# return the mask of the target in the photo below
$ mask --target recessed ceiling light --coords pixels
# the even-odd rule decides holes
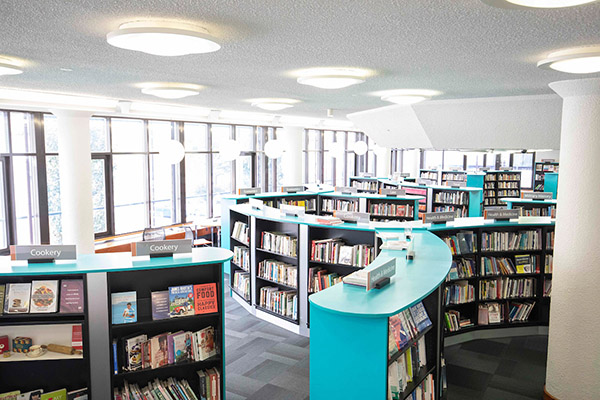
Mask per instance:
[[[156,22],[150,21],[145,22],[137,21],[123,24],[118,29],[107,34],[107,42],[116,47],[162,56],[177,56],[213,52],[219,50],[220,46],[208,32],[203,28],[187,24],[160,21]]]
[[[155,83],[151,84],[146,84],[142,85],[142,93],[165,99],[178,99],[186,97],[198,95],[200,90],[204,87],[199,85],[176,83]]]
[[[299,83],[325,89],[338,89],[365,82],[366,77],[369,73],[368,71],[354,68],[316,68],[300,71],[297,81]]]
[[[71,72],[74,70],[70,68],[60,68],[61,71],[66,72]]]
[[[547,58],[538,62],[537,66],[541,68],[548,69],[548,68],[567,73],[584,74],[600,72],[600,46],[584,46],[586,47],[581,47],[558,51],[549,54]]]
[[[293,103],[294,105],[300,101],[294,99],[280,98],[261,98],[259,99],[254,99],[250,100],[252,106],[260,108],[264,110],[273,111],[277,111],[293,107]]]
[[[15,75],[23,73],[23,70],[19,68],[19,67],[16,63],[9,59],[3,58],[0,57],[0,75]]]
[[[505,8],[562,8],[576,6],[596,2],[599,0],[481,0],[485,3],[496,7]]]
[[[418,103],[428,99],[434,96],[442,94],[441,92],[433,90],[423,89],[399,89],[395,90],[391,90],[373,93],[378,96],[381,96],[381,100],[391,102],[397,104],[408,105]]]

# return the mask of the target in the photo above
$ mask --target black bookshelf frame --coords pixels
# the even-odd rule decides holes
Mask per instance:
[[[250,305],[252,297],[252,280],[250,278],[248,298],[247,298],[235,288],[233,283],[235,271],[239,271],[248,272],[251,277],[252,263],[252,254],[250,244],[251,238],[250,219],[247,215],[230,210],[230,224],[229,231],[231,234],[230,246],[229,250],[233,252],[235,247],[244,247],[248,250],[249,264],[249,270],[247,271],[240,266],[233,262],[233,258],[230,262],[230,269],[229,273],[230,279],[230,283],[229,283],[231,291],[241,298],[245,302]],[[246,224],[249,230],[249,243],[245,243],[233,237],[233,228],[236,222],[242,222]]]
[[[371,220],[384,220],[403,221],[407,221],[414,220],[415,214],[419,212],[418,205],[416,210],[415,207],[415,200],[410,200],[402,199],[391,196],[390,197],[384,198],[373,199],[369,198],[366,199],[366,212],[369,213]],[[413,215],[407,216],[384,215],[372,213],[371,210],[371,206],[375,204],[389,204],[404,205],[408,206],[413,207]]]
[[[483,203],[483,207],[485,208],[502,206],[498,199],[505,197],[520,197],[522,189],[521,186],[521,171],[509,170],[502,170],[498,171],[486,171],[484,178]],[[499,182],[503,182],[507,183],[512,182],[517,183],[516,188],[499,188]],[[500,174],[505,174],[518,175],[518,179],[499,179]],[[518,192],[514,194],[504,193],[506,194],[499,194],[499,191],[507,191],[509,190]],[[488,180],[487,176],[495,176],[495,180]],[[493,189],[487,185],[494,182]],[[493,204],[488,204],[488,200],[493,200]],[[488,191],[494,191],[493,195]]]

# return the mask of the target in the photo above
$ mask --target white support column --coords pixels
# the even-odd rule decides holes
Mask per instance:
[[[600,152],[600,78],[564,81],[551,83],[550,87],[563,98],[562,125],[560,152],[560,169],[554,255],[554,264],[551,301],[546,385],[545,391],[559,400],[598,398],[600,391],[600,342],[598,333],[600,329],[598,284],[600,280],[600,247],[598,243],[600,232],[600,214],[597,210],[600,198],[597,182],[600,171],[598,156]]]
[[[281,159],[281,164],[283,172],[283,185],[301,185],[303,182],[303,155],[302,151],[303,147],[302,143],[304,130],[302,127],[286,126],[282,130],[277,139],[282,141],[283,145],[285,151]]]
[[[60,182],[63,244],[76,244],[78,254],[89,254],[94,253],[94,238],[93,215],[91,158],[89,121],[92,113],[85,111],[61,110],[53,110],[52,113],[57,116],[58,132]]]
[[[391,148],[382,147],[376,154],[377,159],[376,174],[377,177],[389,177],[391,174],[390,170],[391,160]]]

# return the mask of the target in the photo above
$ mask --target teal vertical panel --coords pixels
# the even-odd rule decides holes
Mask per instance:
[[[507,209],[513,209],[513,202],[511,201],[506,201],[507,207]]]
[[[557,197],[558,177],[558,173],[554,173],[548,172],[544,174],[544,191],[553,193],[553,199],[556,199]]]
[[[221,215],[221,247],[226,249],[230,249],[230,239],[231,235],[230,228],[230,206],[237,204],[237,199],[232,199],[222,198],[221,203],[222,210]],[[224,263],[223,270],[225,274],[229,275],[230,269],[230,262],[228,261]]]
[[[470,191],[469,194],[469,207],[468,216],[471,217],[480,217],[481,215],[482,191]]]
[[[419,218],[419,200],[415,200],[414,203],[414,207],[413,212],[414,220],[418,220]]]
[[[385,400],[387,389],[387,357],[388,321],[387,317],[367,318],[327,311],[311,303],[310,308],[310,400],[356,399]]]
[[[483,189],[484,187],[484,174],[478,174],[468,173],[467,175],[467,179],[466,183],[467,187],[470,187]]]

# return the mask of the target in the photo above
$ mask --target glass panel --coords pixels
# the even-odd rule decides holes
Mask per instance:
[[[416,149],[410,150],[403,150],[402,171],[404,173],[410,173],[412,177],[418,176],[419,165],[420,161],[420,150]]]
[[[58,134],[57,117],[52,114],[44,114],[43,118],[44,126],[45,148],[46,153],[58,153]]]
[[[467,170],[473,171],[484,166],[483,164],[484,154],[486,153],[478,152],[470,152],[472,153],[467,153]]]
[[[106,197],[106,192],[105,159],[92,159],[92,181],[93,215],[94,233],[101,233],[108,231],[107,222]]]
[[[320,148],[319,144],[320,132],[319,130],[307,130],[308,140],[308,145],[307,150],[319,150]]]
[[[186,221],[191,222],[195,220],[208,217],[208,187],[207,182],[208,154],[187,154],[185,158],[186,184],[185,182],[186,200]]]
[[[500,153],[500,167],[509,167],[510,165],[510,152]]]
[[[489,168],[495,169],[496,165],[496,162],[497,154],[493,153],[487,153],[486,156],[486,167],[491,167]]]
[[[208,127],[206,124],[194,123],[184,123],[184,146],[186,151],[208,151]]]
[[[94,152],[109,152],[108,129],[108,120],[105,118],[92,117],[90,120],[90,129],[91,151]]]
[[[46,156],[46,163],[47,181],[48,203],[49,223],[50,241],[51,244],[62,244],[61,206],[60,182],[59,167],[59,161],[58,156]]]
[[[236,190],[240,188],[245,188],[252,187],[252,156],[241,156],[236,159],[236,183],[237,187]]]
[[[257,169],[256,173],[257,175],[256,186],[261,188],[266,191],[267,190],[264,184],[265,167],[265,163],[264,146],[265,128],[259,127],[257,130],[256,140],[257,158]]]
[[[231,180],[232,176],[232,162],[220,160],[220,156],[217,154],[213,154],[213,174],[212,178],[213,186],[213,216],[221,216],[221,196],[225,194],[232,194],[232,184]]]
[[[113,160],[114,209],[115,219],[115,234],[119,234],[142,230],[147,227],[147,202],[146,167],[146,155],[114,155]]]
[[[6,112],[0,112],[0,153],[9,153],[8,122],[8,117]]]
[[[335,161],[332,155],[332,151],[334,140],[334,131],[323,131],[324,151],[323,155],[324,167],[324,178],[323,183],[331,185],[335,185],[335,177],[333,176],[334,172],[333,166]]]
[[[12,140],[12,153],[35,153],[35,139],[32,114],[28,113],[12,112],[10,114],[10,124]]]
[[[513,153],[513,169],[521,171],[521,187],[531,189],[533,182],[533,161],[534,153]]]
[[[423,169],[442,169],[442,151],[426,150],[424,153],[424,164]]]
[[[8,227],[6,215],[6,195],[4,177],[4,169],[5,171],[4,162],[0,159],[0,250],[7,249],[9,245],[8,240]]]
[[[346,169],[348,178],[355,176],[356,174],[355,168],[356,156],[353,150],[353,144],[357,141],[356,136],[357,136],[356,132],[347,132],[347,149],[346,153],[347,157],[347,167]]]
[[[146,142],[144,128],[144,124],[142,120],[113,118],[111,121],[112,131],[112,147],[114,152],[143,152],[146,148]]]
[[[156,227],[166,226],[178,222],[177,214],[176,212],[177,208],[174,199],[174,189],[178,170],[177,165],[173,165],[166,163],[160,155],[150,155],[150,216],[151,226]]]
[[[223,143],[228,140],[231,139],[231,135],[232,127],[228,125],[212,125],[212,151],[218,151]]]
[[[236,126],[236,141],[240,144],[241,150],[247,152],[254,151],[254,128],[250,126]]]
[[[160,150],[163,143],[170,141],[174,137],[173,135],[174,123],[166,121],[149,121],[148,124],[149,146],[149,150],[152,152],[156,152]]]
[[[458,151],[444,151],[444,169],[450,169],[457,168],[463,171],[464,165],[464,156],[462,152]]]
[[[36,161],[34,156],[13,156],[13,163],[14,204],[16,220],[17,236],[17,245],[40,244],[39,209],[37,188]]]
[[[338,146],[338,151],[336,159],[335,157],[336,173],[334,185],[339,186],[345,186],[345,162],[344,157],[346,136],[346,132],[336,132],[336,146]]]
[[[313,151],[306,152],[307,172],[306,183],[311,184],[318,183],[317,178],[317,152]]]

